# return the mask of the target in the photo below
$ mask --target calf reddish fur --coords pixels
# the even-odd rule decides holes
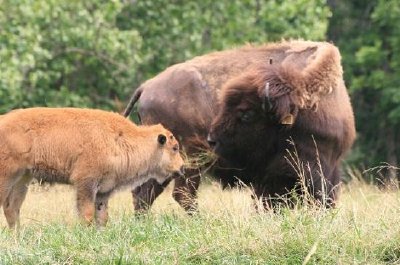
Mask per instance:
[[[77,201],[78,211],[83,220],[90,223],[95,219],[99,225],[105,224],[108,218],[107,207],[108,199],[112,192],[126,186],[138,186],[152,178],[157,182],[162,184],[169,175],[180,171],[183,164],[183,160],[179,153],[179,146],[172,134],[161,125],[145,126],[138,126],[118,114],[99,110],[68,108],[33,108],[16,110],[0,117],[0,205],[3,209],[9,226],[13,227],[18,221],[20,209],[25,197],[29,182],[33,176],[53,182],[59,182],[73,185],[77,191]]]
[[[286,41],[257,47],[249,45],[242,48],[208,54],[170,67],[138,88],[124,114],[128,115],[134,103],[139,100],[139,114],[144,124],[161,123],[175,134],[190,155],[203,148],[207,148],[206,138],[211,129],[211,138],[217,142],[216,151],[221,157],[212,170],[213,175],[220,179],[224,186],[237,184],[239,182],[253,186],[257,196],[265,198],[285,194],[297,185],[299,177],[291,165],[287,151],[294,152],[295,146],[302,164],[311,170],[306,175],[306,182],[314,187],[310,188],[316,198],[321,198],[321,174],[317,157],[317,149],[323,176],[327,179],[327,193],[332,204],[336,198],[336,188],[340,181],[340,162],[343,155],[351,146],[355,136],[354,119],[350,101],[343,81],[339,50],[330,43],[302,41]],[[199,177],[186,179],[178,179],[175,184],[174,196],[185,209],[190,210],[195,207],[195,198]],[[142,209],[152,203],[155,198],[164,189],[155,183],[148,183],[133,192],[136,199],[136,209]],[[247,117],[252,116],[251,123],[240,122],[245,112]],[[266,97],[265,86],[269,83],[268,97]],[[294,146],[287,140],[292,139]],[[288,125],[288,120],[295,123]],[[189,171],[192,175],[198,172]]]

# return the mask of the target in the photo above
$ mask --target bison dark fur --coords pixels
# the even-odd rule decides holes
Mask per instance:
[[[225,185],[234,185],[240,182],[252,186],[258,199],[263,198],[266,203],[297,188],[302,176],[312,195],[319,200],[326,198],[329,206],[336,201],[338,185],[340,181],[340,164],[344,154],[350,149],[355,137],[354,117],[349,98],[343,81],[339,50],[333,45],[321,42],[292,41],[258,46],[247,46],[242,48],[208,54],[170,67],[138,88],[124,114],[128,115],[134,103],[139,100],[139,114],[144,124],[161,123],[175,134],[189,155],[194,155],[199,150],[210,148],[206,141],[208,133],[219,159],[210,172]],[[173,194],[176,200],[188,211],[196,208],[196,192],[199,184],[198,169],[188,170],[189,178],[176,180]],[[135,209],[142,210],[151,205],[163,188],[153,183],[148,183],[133,192],[136,202]]]

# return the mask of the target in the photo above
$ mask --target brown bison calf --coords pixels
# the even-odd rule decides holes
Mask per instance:
[[[118,114],[99,110],[64,108],[33,108],[16,110],[2,116],[0,120],[0,208],[2,205],[9,226],[13,227],[18,221],[20,208],[27,191],[27,186],[33,176],[50,181],[74,185],[77,191],[77,206],[79,214],[88,224],[95,218],[99,225],[104,225],[108,218],[107,207],[109,196],[115,190],[126,185],[138,186],[152,178],[161,184],[174,174],[181,174],[183,162],[179,152],[178,143],[171,133],[161,125],[147,126],[138,126]],[[28,170],[33,174],[24,174]]]

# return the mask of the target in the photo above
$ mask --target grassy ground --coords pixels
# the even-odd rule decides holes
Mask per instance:
[[[48,189],[32,186],[22,209],[21,218],[22,225],[20,231],[10,231],[6,227],[4,216],[0,216],[0,264],[387,264],[400,263],[400,192],[386,192],[364,183],[354,181],[344,186],[337,209],[326,211],[308,207],[303,207],[291,210],[282,210],[281,214],[265,213],[255,213],[248,190],[238,190],[222,191],[217,184],[202,185],[199,196],[200,213],[193,217],[186,216],[176,203],[171,199],[170,190],[160,197],[149,215],[135,218],[132,208],[132,201],[129,191],[120,192],[111,199],[110,223],[104,228],[100,229],[80,225],[76,216],[73,190],[65,186],[56,186]]]

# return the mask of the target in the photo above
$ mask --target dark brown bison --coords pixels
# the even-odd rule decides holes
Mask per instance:
[[[340,165],[343,155],[351,146],[355,137],[354,118],[349,98],[343,81],[339,50],[331,44],[322,42],[295,41],[285,42],[258,46],[247,46],[233,50],[211,53],[170,67],[155,77],[147,81],[136,90],[125,112],[125,116],[129,115],[134,104],[139,100],[138,111],[142,123],[149,124],[161,123],[175,134],[183,147],[190,156],[194,156],[200,151],[214,146],[219,158],[210,171],[224,186],[242,183],[252,186],[258,198],[269,199],[286,194],[296,188],[303,179],[312,194],[319,200],[326,198],[330,205],[334,203],[340,178]],[[187,171],[189,177],[176,179],[173,197],[188,211],[196,209],[196,192],[200,182],[199,169],[195,168]],[[133,191],[136,211],[146,209],[163,190],[163,187],[154,182],[149,182]]]

